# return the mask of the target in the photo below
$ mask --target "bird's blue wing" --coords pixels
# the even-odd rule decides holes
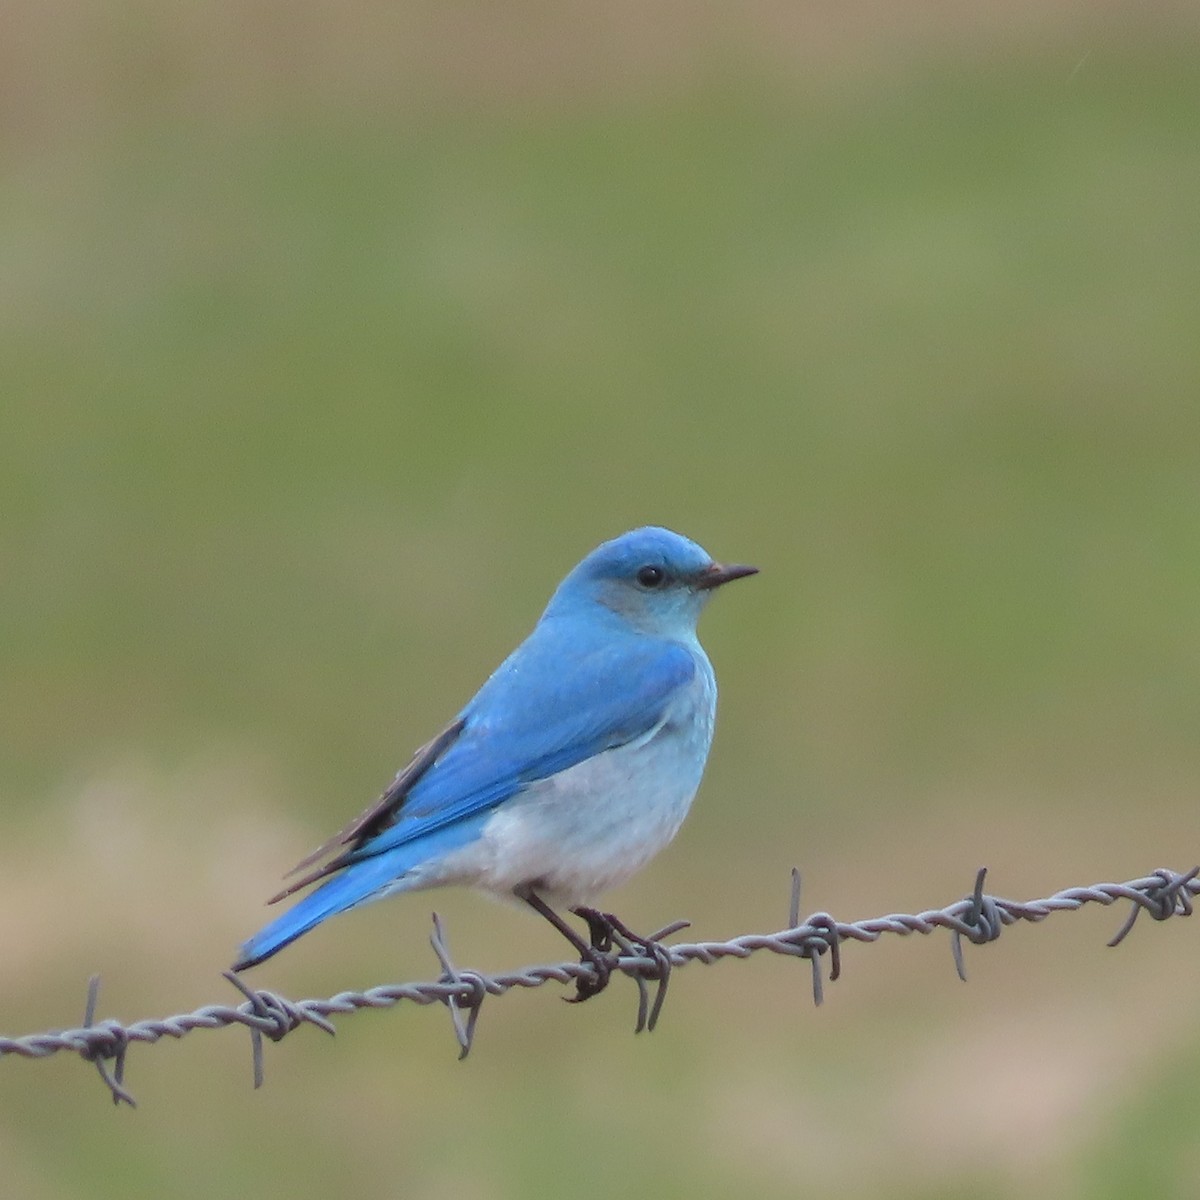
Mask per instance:
[[[698,667],[691,651],[679,643],[648,637],[612,639],[583,652],[566,637],[533,637],[503,664],[459,717],[464,722],[456,739],[414,784],[389,827],[361,841],[342,858],[340,865],[360,861],[492,808],[531,784],[646,734],[662,719],[667,705],[678,689],[691,681]]]

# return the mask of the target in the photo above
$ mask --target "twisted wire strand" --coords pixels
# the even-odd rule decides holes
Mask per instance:
[[[814,1003],[823,1002],[822,958],[829,955],[829,980],[839,978],[843,942],[873,943],[886,934],[906,936],[948,929],[957,973],[966,980],[961,939],[980,945],[997,939],[1005,927],[1021,922],[1039,923],[1055,913],[1126,901],[1132,905],[1127,919],[1107,945],[1116,946],[1128,935],[1141,911],[1159,921],[1192,914],[1194,897],[1200,892],[1200,865],[1182,874],[1163,868],[1131,881],[1067,888],[1041,900],[1015,901],[984,893],[986,869],[979,870],[972,893],[946,907],[913,914],[896,913],[844,923],[821,911],[800,921],[800,875],[793,870],[788,928],[772,933],[747,933],[727,940],[663,944],[660,939],[679,931],[687,922],[676,922],[637,942],[620,935],[609,957],[612,969],[635,980],[640,994],[636,1031],[654,1028],[673,970],[695,962],[710,965],[728,957],[743,959],[762,951],[811,960]],[[481,1008],[486,998],[552,983],[570,985],[595,974],[589,962],[560,962],[494,975],[455,968],[440,918],[434,913],[431,943],[443,971],[438,980],[380,985],[363,990],[346,990],[328,998],[292,1000],[268,990],[252,988],[231,972],[224,976],[245,998],[241,1004],[209,1004],[190,1012],[125,1024],[112,1019],[94,1020],[100,979],[90,980],[82,1027],[0,1039],[0,1055],[40,1059],[67,1050],[94,1064],[115,1103],[135,1104],[123,1082],[127,1051],[133,1043],[153,1044],[165,1037],[180,1039],[195,1030],[242,1025],[251,1032],[256,1088],[263,1082],[263,1036],[277,1042],[303,1024],[334,1034],[332,1018],[365,1009],[386,1009],[405,1001],[421,1005],[444,1004],[449,1012],[462,1059],[471,1049]],[[659,990],[651,1005],[647,986],[656,981]]]

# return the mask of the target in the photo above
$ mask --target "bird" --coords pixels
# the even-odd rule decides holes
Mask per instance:
[[[276,903],[313,884],[320,884],[243,944],[232,969],[239,972],[262,962],[329,918],[383,897],[447,885],[463,885],[527,905],[551,922],[595,969],[591,978],[577,980],[577,999],[586,999],[607,984],[608,965],[602,954],[614,929],[635,938],[616,918],[590,907],[597,896],[629,878],[668,844],[679,830],[700,784],[712,740],[716,705],[715,674],[695,632],[698,618],[717,587],[758,572],[755,566],[719,563],[695,542],[663,527],[647,526],[627,532],[591,550],[562,580],[534,628],[447,726],[419,750],[374,803],[287,874],[297,878],[267,902]],[[586,920],[591,940],[585,941],[557,911],[564,907]]]

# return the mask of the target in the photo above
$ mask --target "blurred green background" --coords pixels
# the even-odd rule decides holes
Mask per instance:
[[[763,575],[721,596],[701,629],[723,687],[717,743],[697,806],[676,845],[611,903],[635,927],[690,916],[702,938],[782,926],[791,865],[804,870],[806,905],[849,919],[952,902],[986,862],[995,893],[1024,897],[1200,860],[1200,288],[1200,19],[1188,4],[492,6],[303,1],[291,7],[13,1],[2,16],[0,84],[0,1030],[14,1035],[79,1021],[87,975],[103,972],[101,1013],[133,1020],[231,997],[219,975],[286,867],[365,804],[530,627],[557,578],[596,542],[638,522],[665,522]],[[679,974],[658,1032],[634,1038],[631,986],[574,1009],[547,988],[487,1005],[472,1058],[460,1066],[445,1014],[416,1008],[346,1018],[335,1042],[305,1031],[268,1050],[266,1089],[251,1092],[246,1037],[231,1031],[130,1052],[138,1112],[118,1111],[78,1060],[0,1061],[0,1158],[8,1197],[604,1197],[631,1190],[668,1197],[1195,1197],[1200,1181],[1193,1106],[1200,955],[1187,924],[1145,925],[1117,952],[1103,949],[1123,913],[1068,916],[969,953],[970,984],[955,980],[944,938],[849,948],[842,978],[814,1012],[803,964],[758,960]],[[554,934],[522,914],[449,892],[380,906],[326,925],[250,977],[296,997],[437,974],[426,936],[436,904],[459,963],[493,971],[562,957]]]

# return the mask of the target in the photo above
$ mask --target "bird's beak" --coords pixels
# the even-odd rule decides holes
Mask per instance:
[[[736,579],[753,575],[758,573],[758,568],[750,565],[736,564],[725,565],[714,562],[702,572],[696,582],[695,586],[700,589],[711,589]]]

